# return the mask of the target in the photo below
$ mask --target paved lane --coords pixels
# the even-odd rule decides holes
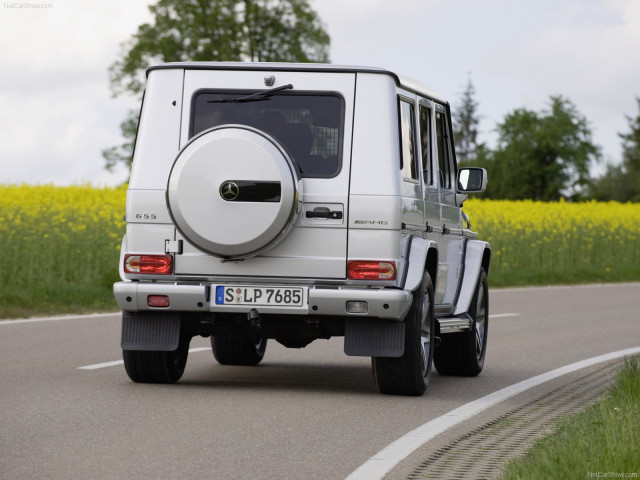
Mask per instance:
[[[118,316],[0,324],[1,394],[0,478],[194,478],[343,478],[388,444],[422,424],[468,402],[529,377],[597,355],[640,345],[640,284],[625,285],[497,290],[491,292],[491,318],[486,369],[478,378],[447,378],[434,374],[427,394],[420,398],[389,397],[376,394],[368,359],[346,357],[342,352],[342,339],[319,340],[302,350],[288,350],[270,341],[264,361],[258,368],[217,366],[209,350],[191,352],[184,377],[177,385],[166,386],[131,384],[121,364],[92,370],[78,368],[120,360]],[[208,339],[193,339],[191,348],[208,347]]]

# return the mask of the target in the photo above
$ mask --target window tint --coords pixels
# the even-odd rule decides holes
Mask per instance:
[[[451,178],[451,163],[448,142],[449,139],[447,127],[446,117],[443,112],[436,111],[436,125],[438,160],[440,184],[443,189],[451,190],[452,185]]]
[[[426,185],[433,185],[431,159],[431,139],[430,135],[431,129],[431,109],[421,104],[419,108],[420,128],[420,136],[422,160],[423,178]]]
[[[418,179],[417,168],[417,162],[415,150],[415,120],[413,106],[411,103],[401,100],[400,105],[401,142],[401,159],[402,163],[401,165],[403,177],[407,179]]]
[[[206,129],[226,124],[240,124],[250,126],[263,131],[274,137],[287,151],[297,165],[303,177],[331,177],[337,175],[341,166],[343,104],[342,98],[336,95],[288,94],[276,94],[266,97],[256,97],[253,101],[233,102],[238,99],[254,93],[245,91],[226,92],[201,91],[196,93],[193,103],[190,137]]]

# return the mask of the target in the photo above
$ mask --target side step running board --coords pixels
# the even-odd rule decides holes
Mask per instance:
[[[456,317],[454,318],[445,318],[437,319],[440,326],[440,333],[442,334],[453,333],[470,330],[472,328],[473,322],[470,317]]]

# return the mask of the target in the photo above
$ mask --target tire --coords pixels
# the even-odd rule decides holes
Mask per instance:
[[[254,366],[259,364],[262,360],[266,351],[267,339],[263,338],[256,340],[251,338],[222,335],[211,336],[212,351],[215,358],[221,365],[250,366]]]
[[[405,344],[403,356],[397,358],[381,357],[372,357],[372,367],[375,382],[380,392],[384,394],[412,396],[421,396],[425,391],[431,378],[435,326],[433,298],[433,285],[429,273],[425,272],[420,287],[414,294],[413,302],[405,319]]]
[[[473,322],[471,330],[463,332],[442,335],[441,343],[434,353],[434,364],[439,374],[446,375],[466,376],[470,377],[476,376],[482,371],[486,354],[489,312],[488,284],[485,270],[481,269],[469,312]]]
[[[131,380],[138,383],[156,383],[165,384],[176,383],[182,376],[186,365],[189,349],[190,337],[181,338],[178,349],[174,351],[151,351],[123,350],[123,358],[126,372]]]

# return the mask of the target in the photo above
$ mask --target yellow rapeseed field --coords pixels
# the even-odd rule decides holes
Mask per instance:
[[[0,186],[0,272],[0,318],[42,311],[69,311],[116,308],[111,291],[112,283],[118,279],[117,269],[120,245],[125,228],[124,223],[126,188],[97,188],[85,185],[67,187],[15,185]],[[632,280],[640,280],[640,204],[598,203],[546,203],[527,201],[468,200],[463,207],[474,229],[492,245],[492,263],[489,278],[491,285],[512,285]]]
[[[553,203],[525,201],[470,200],[464,203],[464,211],[470,218],[473,227],[483,239],[490,241],[492,245],[492,274],[495,278],[494,284],[510,284],[611,281],[640,279],[640,204],[622,204],[615,202],[594,202],[570,203],[561,201]]]
[[[65,187],[16,185],[0,186],[0,243],[3,247],[0,256],[0,318],[15,314],[46,308],[56,311],[74,311],[77,305],[87,309],[100,309],[115,305],[110,297],[111,284],[118,278],[117,269],[121,240],[124,233],[125,188],[94,188],[88,185]]]

